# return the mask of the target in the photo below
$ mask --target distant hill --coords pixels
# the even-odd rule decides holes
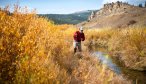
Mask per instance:
[[[103,8],[102,8],[98,11],[97,12],[93,12],[90,16],[89,20],[87,21],[85,21],[77,25],[81,26],[81,25],[88,28],[101,28],[106,27],[119,28],[123,28],[136,25],[145,26],[146,26],[146,7],[140,7],[128,4],[129,3],[118,2],[114,2],[116,3],[112,3],[104,4]]]
[[[96,11],[94,10],[86,10],[88,11],[83,11],[77,12],[70,14],[37,14],[40,16],[46,17],[52,20],[57,24],[77,24],[82,22],[88,20],[88,18],[91,14],[92,11]]]

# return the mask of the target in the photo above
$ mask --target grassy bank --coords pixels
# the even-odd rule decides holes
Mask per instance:
[[[146,66],[144,62],[144,61],[146,58],[146,27],[141,27],[136,26],[138,27],[133,27],[118,29],[114,29],[110,28],[100,29],[88,30],[88,32],[87,32],[89,40],[88,40],[87,44],[88,44],[92,45],[88,47],[95,46],[97,46],[92,48],[103,48],[107,51],[108,51],[110,55],[117,58],[121,63],[121,64],[123,63],[126,67],[137,70],[146,70],[143,68],[142,67]]]
[[[9,83],[20,84],[55,84],[81,84],[85,83],[92,84],[105,84],[109,83],[116,84],[129,84],[130,82],[131,81],[127,81],[119,76],[115,74],[110,70],[106,68],[106,66],[100,64],[100,63],[95,57],[90,55],[86,50],[82,53],[84,54],[79,54],[73,55],[72,44],[72,38],[73,33],[76,29],[74,26],[70,25],[54,25],[53,22],[44,18],[39,17],[34,13],[28,13],[27,10],[21,10],[26,12],[21,13],[16,6],[16,10],[11,14],[7,14],[9,13],[1,10],[0,11],[0,53],[0,83],[9,84]],[[87,42],[92,36],[90,33],[89,38],[87,35]],[[96,31],[93,36],[97,38]],[[89,31],[85,31],[85,33],[89,34]],[[104,36],[103,39],[109,39]],[[107,34],[103,34],[101,35],[105,35]]]

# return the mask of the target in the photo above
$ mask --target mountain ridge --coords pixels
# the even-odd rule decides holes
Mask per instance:
[[[55,24],[76,24],[80,23],[84,21],[87,21],[89,16],[90,16],[92,11],[95,11],[93,10],[84,10],[86,11],[73,12],[75,13],[67,14],[37,14],[40,16],[46,17],[47,18],[53,21],[54,21]]]

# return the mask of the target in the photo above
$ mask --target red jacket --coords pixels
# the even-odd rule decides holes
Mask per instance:
[[[77,30],[74,34],[74,36],[73,36],[75,41],[78,42],[84,41],[85,40],[85,36],[84,33],[82,33],[78,31]]]

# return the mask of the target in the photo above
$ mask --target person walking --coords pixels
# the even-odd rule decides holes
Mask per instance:
[[[85,40],[85,36],[83,31],[83,27],[80,27],[79,30],[76,31],[73,36],[74,39],[73,44],[74,49],[74,53],[76,53],[77,49],[78,49],[80,53],[82,50],[81,45],[81,41],[84,41]]]

